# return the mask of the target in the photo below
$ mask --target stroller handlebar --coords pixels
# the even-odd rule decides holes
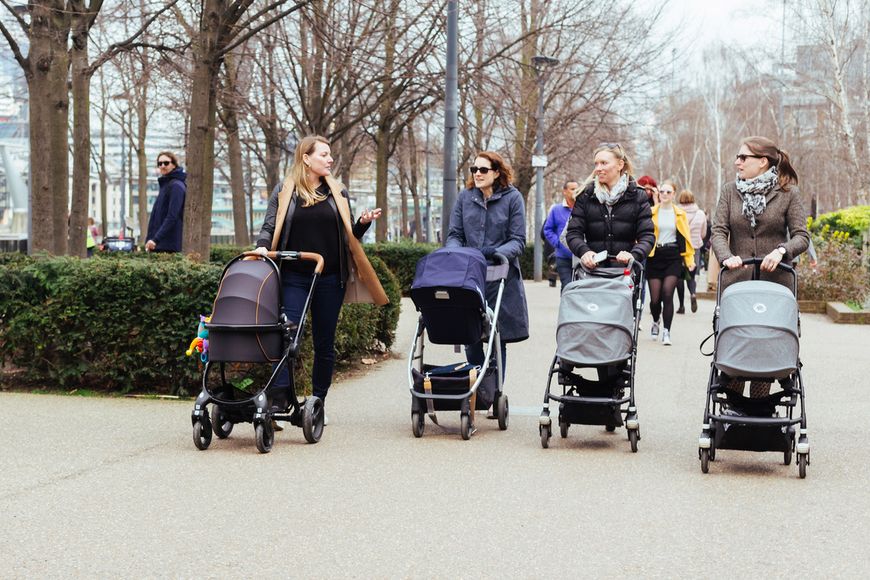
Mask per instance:
[[[741,266],[759,265],[763,262],[763,258],[754,257],[752,258],[745,258],[745,259],[741,257],[742,264]],[[794,273],[795,271],[793,267],[782,262],[780,262],[776,268],[781,269],[785,271],[790,273]],[[730,270],[733,268],[730,268],[723,263],[721,265],[722,270]]]
[[[321,274],[324,266],[324,258],[319,254],[311,252],[287,251],[268,251],[264,256],[274,260],[299,260],[312,261],[316,262],[315,269],[316,274]],[[253,258],[263,257],[264,254],[257,252],[252,251],[243,253],[246,259]]]

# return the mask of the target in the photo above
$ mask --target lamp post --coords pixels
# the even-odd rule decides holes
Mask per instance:
[[[538,84],[537,132],[535,154],[532,159],[532,165],[536,170],[535,220],[534,247],[534,281],[538,282],[542,280],[543,258],[543,247],[540,235],[544,217],[544,198],[543,183],[544,169],[548,163],[544,152],[544,87],[548,70],[559,64],[559,59],[539,55],[532,58],[534,68]]]
[[[457,0],[447,0],[447,49],[445,100],[443,179],[441,238],[442,244],[447,238],[450,219],[457,193],[457,174],[456,159],[458,127],[458,13]]]

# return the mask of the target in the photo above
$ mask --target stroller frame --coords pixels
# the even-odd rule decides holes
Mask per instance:
[[[501,338],[498,326],[498,322],[505,282],[509,272],[509,262],[503,254],[495,253],[492,258],[498,263],[487,267],[487,282],[499,280],[499,285],[494,309],[486,305],[486,323],[488,327],[487,343],[484,353],[484,361],[475,381],[466,392],[452,394],[428,392],[419,392],[414,389],[413,369],[429,378],[429,374],[424,372],[425,328],[422,314],[418,318],[413,344],[408,359],[408,373],[409,389],[412,396],[411,413],[412,433],[417,438],[422,437],[425,429],[425,419],[427,415],[434,424],[438,425],[435,406],[437,401],[459,402],[460,410],[460,434],[463,440],[468,440],[475,431],[475,410],[471,402],[485,377],[495,350],[495,372],[497,379],[497,388],[493,406],[500,430],[506,430],[509,422],[509,405],[507,396],[503,392]]]
[[[716,303],[714,314],[714,350],[710,353],[702,353],[714,357],[711,363],[703,422],[698,451],[702,472],[706,474],[709,470],[709,463],[715,461],[717,449],[728,449],[761,452],[771,451],[783,453],[783,463],[790,466],[795,450],[800,479],[806,477],[806,468],[810,462],[810,450],[805,409],[805,392],[801,370],[802,364],[798,358],[795,371],[787,379],[779,379],[781,390],[761,399],[750,399],[729,390],[722,380],[722,373],[715,364],[715,354],[719,338],[719,321],[723,274],[730,269],[723,265],[718,277]],[[761,258],[743,259],[743,265],[753,266],[752,280],[760,279]],[[791,289],[797,301],[797,273],[793,267],[780,263],[776,268],[791,274],[793,284]],[[735,404],[747,410],[746,414],[729,414],[728,407]],[[769,413],[771,409],[784,409],[784,417],[773,416]],[[733,380],[769,380],[756,377],[746,377],[734,376]],[[795,408],[800,402],[800,414],[795,418]],[[768,411],[767,416],[760,416],[754,413]],[[798,317],[798,337],[800,329],[800,321]],[[777,378],[770,378],[771,386]]]
[[[635,398],[635,377],[639,324],[643,309],[642,292],[645,276],[643,264],[633,259],[624,269],[631,270],[634,284],[632,298],[634,317],[631,352],[629,359],[608,365],[578,365],[571,362],[568,369],[555,354],[549,369],[542,410],[538,427],[543,449],[548,448],[553,429],[550,406],[551,400],[559,403],[557,420],[559,424],[561,438],[567,438],[570,424],[605,425],[608,432],[612,432],[624,424],[632,452],[637,452],[640,430]],[[624,365],[618,375],[609,379],[618,382],[625,381],[625,387],[614,384],[611,395],[592,396],[579,394],[578,388],[598,384],[572,372],[576,368],[594,368],[608,371],[616,364]],[[582,270],[588,276],[614,278],[618,276],[595,269],[589,270],[579,264],[575,269],[574,280],[578,280],[578,272]],[[553,376],[562,387],[562,394],[558,395],[551,392]],[[615,260],[616,255],[607,255],[608,260]],[[600,371],[598,377],[603,378]]]
[[[249,393],[236,388],[226,380],[226,365],[233,361],[218,361],[219,375],[216,387],[209,384],[209,375],[215,365],[213,361],[205,362],[202,379],[202,389],[197,397],[191,416],[194,444],[202,451],[209,447],[213,433],[220,439],[228,438],[236,423],[253,423],[255,431],[256,445],[260,453],[269,453],[274,442],[274,421],[285,421],[302,428],[305,439],[310,443],[318,442],[322,434],[324,423],[323,402],[316,396],[306,397],[301,403],[293,392],[288,392],[287,403],[277,414],[271,411],[271,390],[277,377],[287,366],[291,381],[290,390],[297,356],[305,325],[305,321],[315,286],[323,268],[323,257],[315,253],[291,251],[270,251],[265,256],[256,252],[246,252],[232,259],[224,268],[221,279],[225,276],[231,265],[238,261],[255,259],[267,261],[280,281],[280,269],[276,261],[291,261],[300,260],[315,261],[316,265],[298,325],[288,321],[282,312],[280,322],[269,324],[227,324],[205,323],[207,330],[246,332],[280,331],[282,338],[282,353],[266,383],[255,392]]]

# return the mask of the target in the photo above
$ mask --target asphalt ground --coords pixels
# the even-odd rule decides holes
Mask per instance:
[[[327,406],[330,423],[318,445],[306,444],[300,430],[291,427],[278,434],[271,454],[258,454],[251,425],[238,424],[230,438],[199,452],[192,443],[189,402],[0,393],[0,578],[238,577],[433,578],[792,577],[865,577],[870,566],[867,424],[870,327],[833,324],[823,315],[802,315],[802,350],[812,453],[807,479],[799,479],[796,465],[783,466],[781,454],[720,451],[708,474],[700,472],[697,450],[710,359],[699,355],[698,344],[710,332],[713,302],[701,300],[698,313],[675,316],[671,348],[649,340],[650,317],[646,313],[638,354],[637,399],[642,436],[637,454],[631,453],[624,429],[611,434],[598,427],[572,426],[567,440],[555,433],[548,450],[541,447],[537,420],[554,347],[559,291],[542,283],[527,283],[532,339],[508,346],[507,383],[513,415],[507,432],[478,415],[478,430],[469,442],[460,440],[458,413],[439,413],[444,430],[427,423],[423,439],[412,437],[406,359],[416,319],[412,304],[405,298],[393,357],[334,385]],[[427,349],[427,362],[451,363],[463,357],[447,349]]]

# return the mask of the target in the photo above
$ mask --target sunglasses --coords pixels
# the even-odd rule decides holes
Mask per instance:
[[[759,159],[764,158],[764,156],[749,154],[737,154],[736,156],[736,160],[740,162],[745,162],[747,158],[754,158]]]
[[[495,169],[492,168],[471,166],[469,169],[471,174],[474,174],[478,172],[483,175],[485,175],[490,171]]]
[[[170,161],[158,161],[157,164],[158,167],[168,166],[172,164],[172,162]]]

